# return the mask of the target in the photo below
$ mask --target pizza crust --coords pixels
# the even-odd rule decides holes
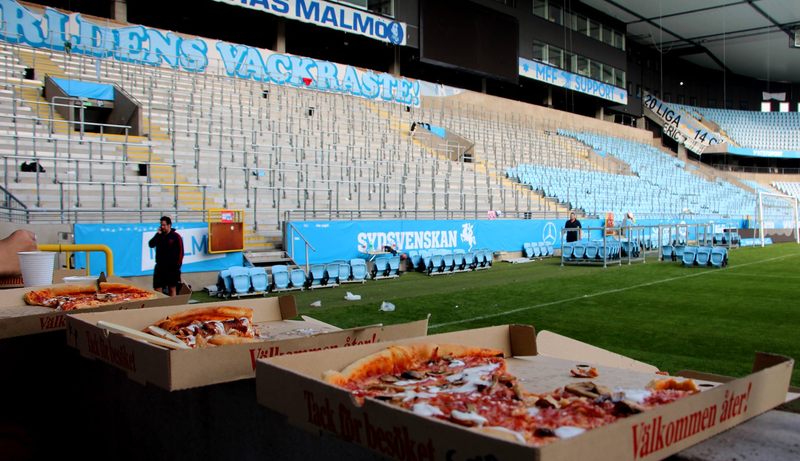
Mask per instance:
[[[389,374],[396,374],[437,357],[451,357],[456,358],[469,356],[474,357],[502,357],[504,353],[498,350],[464,346],[452,344],[421,343],[408,345],[395,345],[362,358],[352,363],[340,372],[331,370],[323,373],[323,380],[331,384],[342,385],[350,381],[359,380],[372,376],[377,376]]]
[[[228,306],[219,306],[221,307],[203,308],[198,308],[184,311],[173,314],[153,324],[156,326],[172,332],[178,329],[188,325],[195,321],[205,322],[216,320],[227,320],[233,318],[246,318],[252,323],[253,310],[249,308]]]

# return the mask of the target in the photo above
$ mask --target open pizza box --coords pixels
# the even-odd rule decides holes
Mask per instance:
[[[344,348],[351,346],[426,335],[428,319],[408,323],[388,326],[376,325],[342,329],[305,316],[300,320],[291,320],[299,315],[293,296],[284,296],[164,307],[137,311],[121,311],[70,315],[67,319],[67,342],[85,357],[103,361],[125,371],[130,379],[144,384],[149,383],[170,391],[254,378],[256,361],[261,358],[297,354],[309,351]],[[204,348],[174,350],[139,340],[98,326],[98,322],[107,322],[140,331],[169,315],[190,309],[217,306],[249,307],[253,309],[253,322],[258,328],[263,341]]]
[[[328,433],[391,458],[426,460],[526,459],[535,460],[652,460],[664,458],[745,421],[784,402],[794,363],[792,359],[768,354],[757,354],[752,374],[723,383],[696,379],[701,392],[566,439],[560,439],[538,448],[484,434],[446,421],[417,415],[410,411],[373,399],[367,399],[359,406],[347,391],[322,381],[321,376],[326,370],[341,370],[355,361],[389,346],[385,343],[316,352],[294,357],[276,357],[257,361],[257,402],[286,416],[290,423],[314,433]],[[394,342],[400,344],[427,342],[501,349],[505,352],[509,372],[517,377],[528,392],[547,392],[571,383],[590,380],[570,376],[569,370],[580,364],[595,365],[600,374],[590,381],[612,388],[643,389],[653,378],[662,378],[655,367],[550,332],[541,332],[537,337],[532,326],[508,325],[436,335]]]
[[[68,285],[63,283],[59,283],[47,286],[18,288],[0,291],[0,339],[9,338],[66,329],[66,315],[78,312],[97,312],[127,309],[137,309],[187,303],[191,295],[191,291],[187,285],[183,284],[179,288],[177,297],[170,297],[163,294],[154,292],[155,297],[151,299],[124,301],[90,308],[65,312],[48,307],[27,305],[24,300],[24,295],[31,290]],[[149,287],[140,286],[126,279],[101,274],[97,279],[97,283],[108,281],[127,284],[150,290]]]

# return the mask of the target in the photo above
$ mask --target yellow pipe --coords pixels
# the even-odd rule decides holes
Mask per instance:
[[[89,256],[89,252],[96,251],[104,252],[106,259],[106,270],[107,276],[112,276],[114,273],[113,254],[111,248],[103,244],[40,244],[38,247],[39,251],[64,252],[69,252],[82,251],[87,253],[87,262]],[[87,271],[88,269],[88,263],[87,264]]]

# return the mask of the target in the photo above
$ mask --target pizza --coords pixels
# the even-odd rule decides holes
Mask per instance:
[[[673,378],[655,380],[643,389],[609,389],[589,381],[576,382],[543,394],[526,392],[517,378],[508,372],[502,351],[443,344],[414,344],[403,346],[393,346],[358,360],[341,371],[328,371],[322,376],[325,381],[348,390],[359,401],[369,398],[380,400],[405,409],[418,415],[447,421],[498,437],[538,447],[562,438],[572,437],[591,429],[698,392],[698,388],[691,380],[679,381]]]
[[[253,309],[244,307],[221,306],[217,307],[199,308],[179,312],[162,319],[148,327],[144,331],[170,340],[182,342],[193,348],[198,348],[259,341],[253,322]]]
[[[129,301],[152,299],[156,297],[156,293],[134,286],[121,283],[101,282],[98,286],[94,284],[82,285],[64,285],[32,290],[25,293],[24,300],[28,305],[37,305],[54,308],[61,311],[89,308]]]

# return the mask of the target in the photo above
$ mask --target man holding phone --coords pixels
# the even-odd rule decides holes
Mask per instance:
[[[149,241],[149,248],[155,248],[155,257],[156,263],[153,276],[153,286],[155,291],[161,292],[164,288],[168,288],[169,296],[176,296],[177,292],[177,287],[180,283],[181,275],[181,269],[184,252],[183,242],[181,237],[172,227],[171,217],[163,216],[160,221],[160,226],[158,231],[154,237]]]

